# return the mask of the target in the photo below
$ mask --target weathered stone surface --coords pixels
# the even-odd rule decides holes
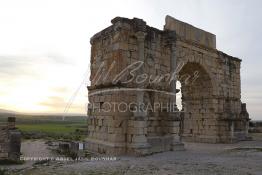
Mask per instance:
[[[117,17],[112,20],[112,25],[91,37],[91,87],[88,86],[90,107],[88,113],[89,120],[88,148],[93,151],[108,154],[133,154],[137,155],[172,150],[182,150],[181,139],[192,141],[217,143],[218,142],[232,142],[237,137],[245,138],[247,134],[248,115],[243,104],[241,109],[240,68],[241,60],[216,50],[216,37],[212,34],[167,16],[164,30],[159,30],[149,26],[141,19],[130,19]],[[176,81],[180,81],[182,95],[183,111],[177,112],[176,103]],[[154,105],[154,111],[150,111],[150,107],[144,111],[143,105]]]
[[[177,34],[181,37],[187,40],[192,41],[210,48],[216,49],[216,36],[213,34],[203,30],[195,27],[191,25],[184,22],[178,20],[170,16],[166,16],[164,30],[167,30],[176,31]]]

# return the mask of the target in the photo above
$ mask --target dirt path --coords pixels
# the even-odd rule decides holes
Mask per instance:
[[[49,174],[60,174],[71,175],[75,174],[80,175],[93,174],[91,175],[100,174],[124,174],[129,175],[138,174],[136,175],[144,174],[157,175],[159,174],[164,175],[171,174],[169,175],[178,174],[195,175],[226,174],[230,175],[234,174],[239,175],[262,175],[262,152],[258,147],[262,148],[262,141],[247,141],[234,144],[215,144],[193,143],[185,143],[186,151],[160,153],[144,157],[117,157],[117,161],[103,161],[101,160],[95,161],[65,162],[52,161],[48,163],[22,169],[17,167],[16,174],[27,174],[25,175],[36,174],[40,175]],[[46,152],[45,144],[37,142],[38,143],[33,142],[31,143],[23,143],[23,146],[26,146],[24,154],[35,156],[50,154],[51,153]]]
[[[21,150],[23,156],[32,157],[41,157],[52,156],[54,155],[48,148],[47,144],[44,143],[47,141],[41,140],[27,140],[22,143]]]

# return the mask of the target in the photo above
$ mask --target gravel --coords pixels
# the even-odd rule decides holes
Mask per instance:
[[[239,175],[262,175],[262,152],[260,148],[262,148],[262,143],[261,139],[256,141],[246,141],[233,144],[217,144],[195,143],[185,143],[186,151],[165,152],[143,157],[125,157],[127,156],[118,157],[114,160],[101,160],[98,156],[96,160],[87,159],[89,160],[71,161],[64,162],[58,161],[45,161],[41,163],[35,164],[31,160],[22,165],[5,166],[4,168],[8,169],[9,173],[25,175],[35,174],[40,175],[50,174],[65,175],[85,175],[89,174],[93,175],[104,174],[109,174],[116,175],[120,174],[131,175],[139,175],[143,174],[148,175],[171,175],[175,174],[198,175],[217,175],[226,174],[230,175],[234,174]],[[42,140],[38,140],[36,141],[27,141],[22,143],[22,151],[25,156],[58,156],[48,149],[50,147]]]

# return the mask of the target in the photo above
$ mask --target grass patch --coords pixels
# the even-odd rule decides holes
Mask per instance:
[[[16,126],[21,132],[24,139],[38,139],[57,140],[61,140],[65,141],[70,140],[83,140],[87,134],[86,135],[87,125],[85,122],[69,122],[59,121],[61,122],[55,121],[50,121],[48,122],[44,121],[46,122],[32,123],[18,123]]]
[[[83,127],[83,126],[87,124],[76,124],[52,123],[40,123],[36,124],[16,124],[17,128],[23,132],[36,132],[53,133],[70,133],[74,132],[78,129]]]

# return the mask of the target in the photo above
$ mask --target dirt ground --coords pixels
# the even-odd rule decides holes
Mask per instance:
[[[234,144],[216,144],[194,143],[185,143],[186,151],[168,152],[160,153],[143,157],[116,157],[116,160],[97,160],[103,157],[96,157],[96,160],[91,159],[76,161],[75,162],[69,161],[64,162],[58,161],[43,162],[39,164],[34,164],[34,161],[26,161],[23,165],[7,166],[3,167],[11,174],[31,175],[32,174],[43,175],[47,174],[66,175],[88,175],[109,174],[116,175],[120,174],[131,175],[135,174],[166,175],[180,174],[193,175],[219,175],[224,174],[229,175],[233,174],[240,175],[262,175],[262,139],[257,139],[253,141],[245,141]],[[36,141],[29,141],[23,142],[22,147],[23,156],[45,157],[50,156],[57,156],[47,148],[48,147],[43,140],[38,140]]]

